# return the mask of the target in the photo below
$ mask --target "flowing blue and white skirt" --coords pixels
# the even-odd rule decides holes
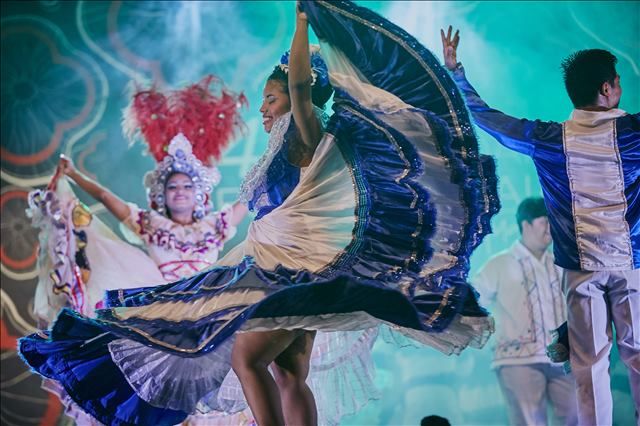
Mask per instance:
[[[220,261],[220,265],[190,278],[160,286],[107,292],[105,309],[97,310],[97,319],[89,319],[67,309],[61,312],[51,330],[20,339],[20,352],[26,362],[41,375],[61,383],[71,399],[93,417],[106,424],[177,424],[189,414],[214,410],[231,413],[242,409],[234,398],[228,399],[219,389],[230,373],[230,355],[236,333],[281,329],[314,329],[326,334],[343,333],[345,346],[355,344],[347,336],[382,326],[393,334],[431,346],[447,354],[457,353],[469,346],[482,346],[493,330],[492,318],[478,305],[476,291],[466,282],[470,254],[490,231],[490,219],[499,209],[493,160],[480,154],[464,102],[451,77],[431,53],[406,32],[372,12],[347,1],[303,3],[329,67],[331,83],[335,89],[333,112],[310,165],[300,170],[293,188],[283,201],[250,225],[246,240]]]

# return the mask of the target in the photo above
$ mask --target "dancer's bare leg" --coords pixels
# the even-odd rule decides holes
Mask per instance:
[[[232,353],[232,367],[239,379],[246,399],[259,426],[281,426],[285,424],[280,395],[276,383],[268,370],[268,366],[300,335],[302,331],[274,330],[275,331],[238,333],[234,345]]]
[[[302,334],[297,337],[286,350],[277,357],[271,367],[280,392],[285,421],[287,425],[313,426],[317,425],[317,411],[314,397],[306,382],[309,371],[309,365],[315,336],[315,332],[307,331],[302,331]]]

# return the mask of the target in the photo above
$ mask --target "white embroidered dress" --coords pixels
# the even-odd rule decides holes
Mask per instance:
[[[58,182],[56,191],[34,191],[29,211],[34,225],[40,229],[40,252],[38,257],[39,277],[34,303],[34,314],[43,322],[50,323],[61,308],[67,306],[83,314],[91,316],[107,290],[136,287],[175,281],[193,274],[214,264],[223,248],[226,241],[235,235],[236,229],[230,225],[232,210],[229,205],[217,212],[213,212],[190,225],[180,225],[154,211],[142,209],[134,204],[129,204],[132,214],[125,221],[126,227],[134,233],[136,238],[125,235],[130,242],[125,242],[94,215],[83,209],[67,180],[63,178]],[[145,246],[146,253],[131,244],[134,239]],[[88,219],[84,221],[78,219],[78,210]],[[85,262],[78,262],[80,257],[84,258]]]
[[[157,265],[164,279],[169,283],[192,275],[213,265],[217,261],[226,241],[233,237],[237,229],[229,223],[232,217],[232,210],[230,206],[226,206],[220,211],[209,214],[202,219],[187,225],[179,224],[164,216],[152,210],[145,210],[130,202],[131,216],[123,223],[142,240],[149,255]]]

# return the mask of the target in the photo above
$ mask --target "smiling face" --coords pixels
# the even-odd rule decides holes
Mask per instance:
[[[167,208],[172,215],[178,213],[193,213],[196,204],[195,199],[195,188],[191,179],[188,175],[180,173],[175,173],[168,178],[165,187],[165,203]]]
[[[263,91],[263,101],[260,109],[263,119],[263,125],[266,132],[270,134],[274,121],[278,118],[291,110],[291,106],[290,99],[283,85],[284,83],[277,80],[268,80]]]

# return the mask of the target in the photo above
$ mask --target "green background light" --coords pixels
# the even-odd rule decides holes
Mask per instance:
[[[63,152],[124,199],[145,206],[142,176],[155,165],[140,143],[130,147],[121,134],[121,112],[128,102],[127,84],[133,79],[162,82],[172,87],[196,80],[210,72],[220,76],[232,90],[245,92],[251,105],[243,114],[248,129],[225,154],[220,166],[224,181],[212,194],[216,206],[235,200],[242,177],[266,147],[267,138],[262,129],[259,111],[263,82],[290,43],[294,25],[294,3],[261,1],[223,2],[179,2],[40,1],[2,3],[2,192],[25,191],[44,185],[54,169],[58,153]],[[514,116],[557,121],[567,120],[572,108],[564,89],[559,68],[561,60],[576,49],[605,48],[616,54],[624,92],[620,107],[629,112],[640,111],[640,2],[534,2],[482,1],[436,2],[360,2],[406,29],[441,58],[439,29],[450,24],[462,31],[458,58],[464,63],[470,81],[490,105]],[[490,367],[491,341],[484,350],[468,350],[458,357],[446,357],[431,349],[399,348],[379,339],[374,352],[382,398],[367,405],[358,414],[344,419],[346,425],[417,425],[425,414],[443,415],[456,425],[507,425],[505,403]],[[482,151],[495,156],[500,178],[499,188],[503,209],[492,221],[494,232],[472,256],[472,274],[491,256],[510,246],[519,235],[514,219],[516,206],[526,196],[541,195],[538,180],[531,159],[507,150],[478,129]],[[3,262],[2,289],[19,308],[17,313],[29,321],[28,303],[36,283],[32,272],[13,270]],[[614,397],[614,424],[633,424],[633,407],[625,370],[614,349],[611,372]],[[2,248],[19,259],[29,254],[18,238],[4,232],[5,224],[24,219],[19,208],[3,213]],[[118,224],[86,195],[81,198],[96,208],[97,214],[119,233]],[[238,243],[246,233],[247,219],[226,249]],[[3,368],[21,363],[3,357]]]

